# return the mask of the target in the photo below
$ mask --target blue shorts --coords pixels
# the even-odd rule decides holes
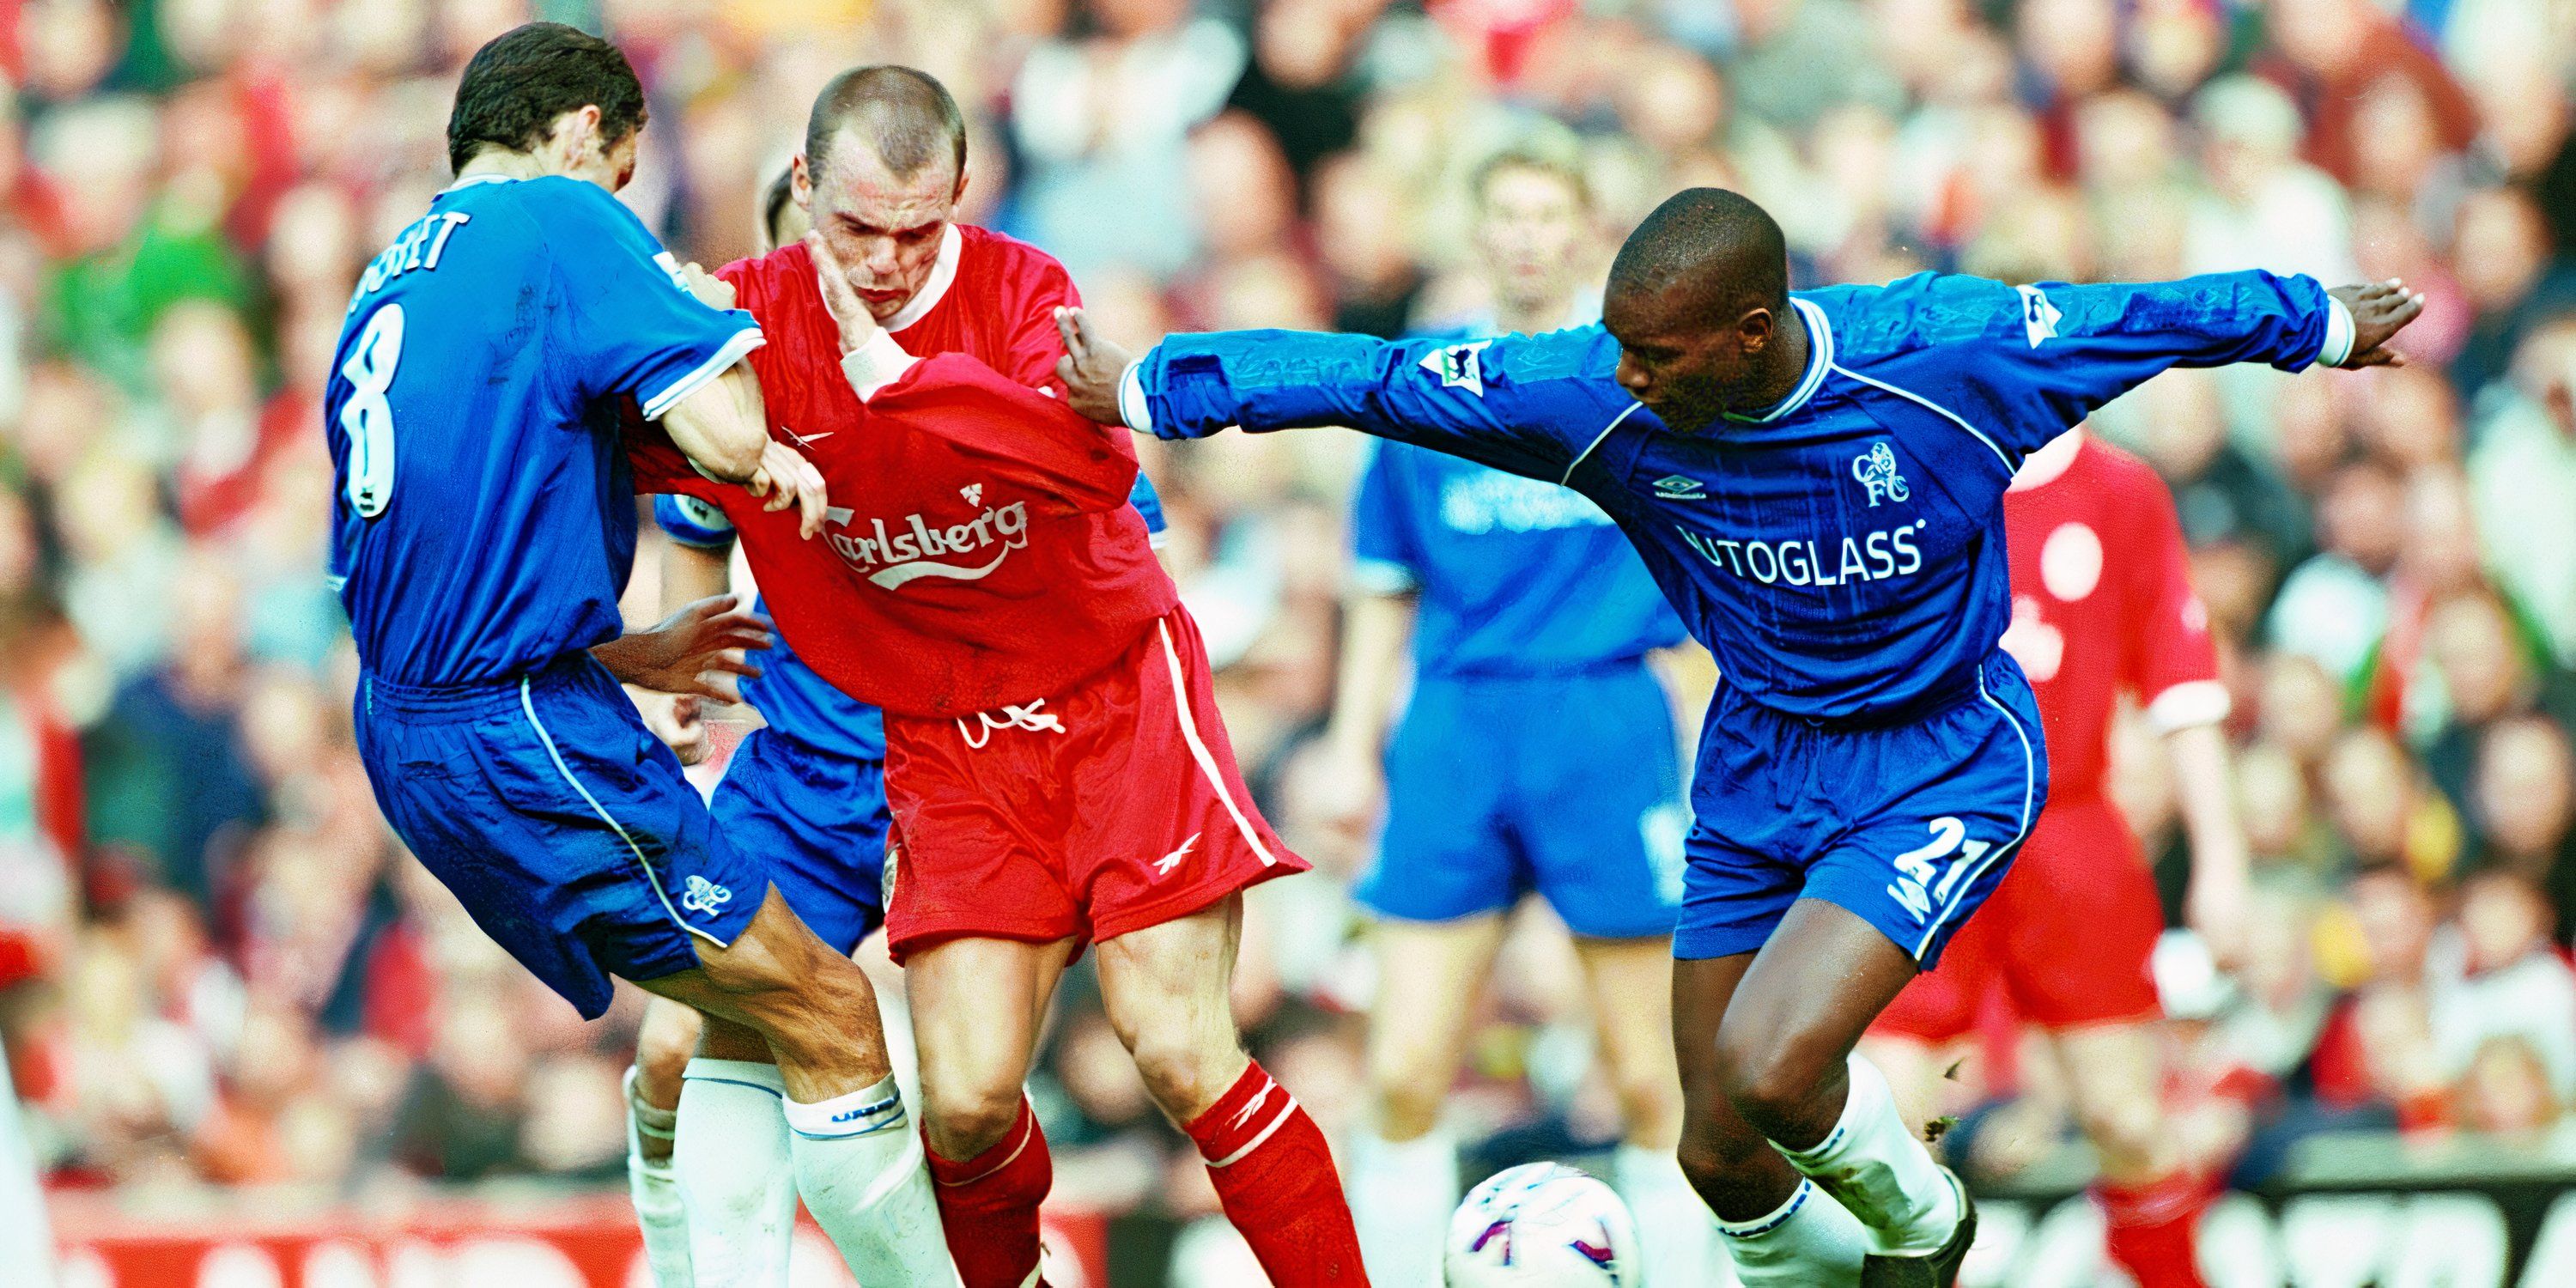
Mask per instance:
[[[357,744],[385,817],[425,867],[452,891],[486,933],[590,1019],[606,1011],[613,975],[641,982],[697,966],[692,940],[726,946],[748,925],[766,894],[764,876],[725,842],[676,758],[643,724],[616,680],[585,653],[572,653],[523,678],[484,685],[415,690],[366,676],[354,701]]]
[[[748,734],[733,753],[709,802],[716,822],[730,847],[761,865],[788,905],[827,944],[846,955],[883,921],[881,884],[890,814],[885,797],[882,761],[832,755],[763,727]]]
[[[1676,957],[1702,960],[1758,950],[1798,897],[1823,899],[1863,917],[1929,971],[1949,939],[2002,879],[2046,799],[2048,771],[2035,700],[2017,665],[1999,650],[1984,664],[1976,692],[1909,722],[1877,727],[1828,727],[1769,711],[1720,688],[1703,732],[1693,797],[1697,818],[1688,843],[1687,895],[1675,941]]]
[[[1387,753],[1387,811],[1376,860],[1355,888],[1360,902],[1383,917],[1437,923],[1510,908],[1526,891],[1542,894],[1576,935],[1600,938],[1662,937],[1671,933],[1682,892],[1682,839],[1689,823],[1681,791],[1675,731],[1668,693],[1645,666],[1623,664],[1593,672],[1543,677],[1425,677],[1417,685]]]

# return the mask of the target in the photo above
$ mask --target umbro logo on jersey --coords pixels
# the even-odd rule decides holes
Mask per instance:
[[[1486,340],[1449,345],[1432,351],[1417,365],[1439,377],[1442,388],[1463,387],[1472,395],[1481,397],[1483,389],[1480,352],[1493,342]]]
[[[2054,338],[2058,335],[2056,327],[2063,317],[2062,311],[2053,304],[2038,286],[2022,285],[2016,288],[2021,298],[2027,342],[2030,348],[2036,349],[2046,340]]]
[[[1910,498],[1910,488],[1900,472],[1891,445],[1882,439],[1873,445],[1869,451],[1853,459],[1851,469],[1852,476],[1863,486],[1870,507],[1876,508],[1883,499],[1902,503]]]
[[[1699,480],[1676,474],[1653,481],[1651,485],[1655,496],[1660,499],[1675,500],[1696,500],[1705,499],[1704,484]]]

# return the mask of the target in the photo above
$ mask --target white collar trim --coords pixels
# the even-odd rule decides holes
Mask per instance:
[[[521,181],[514,177],[498,173],[484,172],[461,178],[442,190],[438,195],[444,195],[466,188],[498,183],[509,183]]]
[[[1727,417],[1738,422],[1764,424],[1776,422],[1802,407],[1814,394],[1833,365],[1835,346],[1829,323],[1822,309],[1805,298],[1792,296],[1791,302],[1807,325],[1810,341],[1809,363],[1801,382],[1784,400],[1762,415],[1751,417]]]

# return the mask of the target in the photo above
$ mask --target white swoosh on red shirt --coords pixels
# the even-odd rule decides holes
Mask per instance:
[[[961,580],[978,580],[998,569],[1011,550],[1007,545],[992,561],[980,567],[964,567],[927,560],[916,560],[886,568],[868,577],[872,583],[889,590],[898,588],[913,580],[933,576]]]

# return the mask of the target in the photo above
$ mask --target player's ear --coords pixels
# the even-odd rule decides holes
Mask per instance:
[[[806,155],[800,150],[791,158],[791,180],[790,185],[791,197],[795,204],[810,214],[812,201],[812,182]]]
[[[1747,356],[1758,355],[1766,350],[1776,330],[1776,318],[1768,307],[1758,307],[1743,314],[1736,324],[1740,347]]]
[[[959,171],[951,197],[952,206],[961,200],[967,189],[971,176],[970,172],[961,167]]]
[[[601,110],[593,103],[560,115],[555,121],[550,140],[567,168],[579,165],[595,151],[603,157],[607,150],[606,141],[600,137]]]

